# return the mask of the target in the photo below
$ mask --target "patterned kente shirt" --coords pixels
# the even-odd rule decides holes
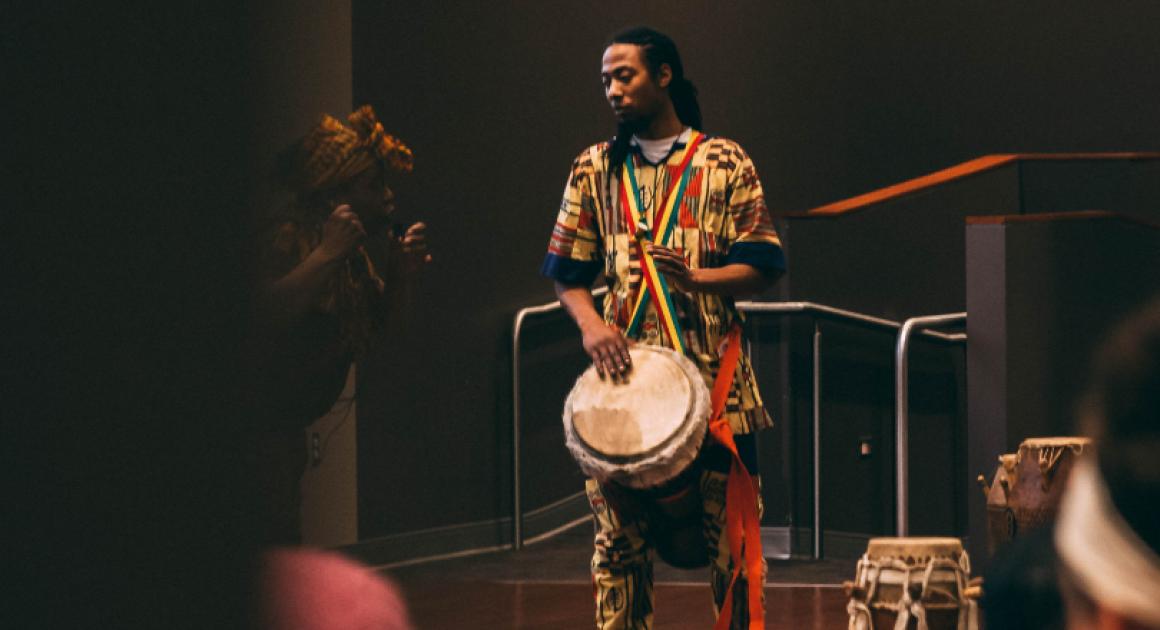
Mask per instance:
[[[716,267],[743,262],[772,277],[785,269],[785,260],[753,162],[737,143],[720,137],[705,137],[697,147],[691,163],[691,176],[680,205],[677,225],[665,245],[685,254],[691,268]],[[590,286],[602,271],[610,288],[605,302],[604,321],[624,331],[628,325],[632,307],[642,283],[641,262],[618,195],[619,177],[608,174],[608,142],[590,146],[574,160],[541,274],[565,284]],[[699,366],[710,390],[719,364],[719,351],[733,323],[742,319],[731,298],[701,293],[683,293],[670,285],[688,356]],[[725,412],[735,433],[747,433],[770,426],[748,356],[742,352]],[[630,151],[643,204],[642,210],[652,230],[655,212],[672,180],[680,178],[679,154],[691,132],[686,130],[660,165],[649,164],[634,144]],[[650,301],[638,342],[671,347]]]

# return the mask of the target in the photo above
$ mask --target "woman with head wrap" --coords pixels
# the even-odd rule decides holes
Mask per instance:
[[[370,106],[363,106],[348,117],[346,124],[325,114],[313,129],[279,156],[279,179],[293,195],[292,203],[275,215],[262,266],[265,287],[261,302],[256,403],[269,451],[260,457],[271,461],[262,467],[273,477],[264,481],[276,514],[271,517],[282,533],[272,536],[278,542],[291,542],[298,537],[298,482],[306,462],[303,428],[329,410],[343,390],[351,363],[366,350],[372,336],[386,324],[389,284],[384,278],[393,264],[409,271],[429,262],[424,223],[391,229],[389,218],[394,209],[394,196],[387,179],[411,172],[414,160],[410,149],[383,129]]]
[[[343,350],[356,354],[365,350],[369,337],[382,322],[382,309],[373,307],[386,290],[371,253],[387,234],[397,237],[404,251],[416,258],[428,261],[423,223],[413,225],[403,234],[395,235],[387,230],[387,219],[394,209],[394,193],[387,184],[388,175],[408,174],[413,168],[413,152],[400,141],[385,132],[368,105],[349,115],[349,127],[326,114],[315,128],[283,154],[279,168],[282,180],[296,197],[282,217],[274,239],[272,255],[295,265],[274,283],[274,293],[289,309],[286,314],[299,317],[311,308],[336,315],[340,323]]]

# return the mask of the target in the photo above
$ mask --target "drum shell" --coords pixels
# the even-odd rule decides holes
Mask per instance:
[[[709,564],[707,542],[702,521],[703,499],[700,489],[701,466],[695,462],[677,476],[662,485],[647,489],[632,488],[613,482],[601,483],[602,490],[621,517],[644,521],[657,554],[669,565],[684,569],[701,568]]]
[[[992,555],[1001,547],[1015,538],[1051,522],[1057,513],[1063,490],[1077,457],[1082,455],[1090,440],[1078,437],[1053,437],[1049,438],[1030,438],[1022,442],[1017,452],[999,456],[1000,463],[990,485],[986,490],[986,507],[988,550]]]
[[[927,620],[929,630],[954,630],[958,628],[959,604],[955,604],[945,607],[937,607],[927,606]],[[872,611],[873,629],[893,629],[896,627],[897,611],[881,608],[874,608]],[[912,617],[906,626],[907,630],[918,630],[918,620]]]
[[[1020,444],[1014,478],[1011,482],[1007,502],[1012,513],[1015,526],[1014,535],[1020,535],[1049,523],[1053,520],[1058,510],[1062,493],[1076,459],[1090,442],[1082,438],[1056,438],[1050,441],[1029,439]],[[1043,465],[1043,460],[1050,460],[1050,465]]]
[[[997,550],[1011,541],[1017,533],[1017,526],[1013,511],[1005,505],[989,505],[986,508],[988,547],[988,552],[993,555]]]

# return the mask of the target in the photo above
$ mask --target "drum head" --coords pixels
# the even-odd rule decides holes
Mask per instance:
[[[906,560],[910,563],[916,562],[921,563],[931,558],[943,558],[957,561],[963,552],[961,540],[957,538],[943,537],[883,537],[872,538],[869,542],[866,554],[871,558],[893,558]]]
[[[1033,449],[1039,449],[1053,447],[1072,447],[1080,451],[1091,444],[1091,439],[1086,437],[1068,436],[1060,436],[1058,437],[1043,437],[1029,438],[1022,441],[1020,445],[1020,450]]]
[[[673,438],[674,430],[684,423],[692,406],[694,387],[679,364],[662,354],[641,346],[630,349],[633,368],[624,381],[615,381],[609,378],[601,379],[593,368],[581,375],[571,402],[571,418],[576,435],[585,446],[610,458],[630,458],[650,454]]]
[[[626,379],[615,381],[610,378],[601,379],[593,367],[589,367],[578,379],[565,404],[564,419],[567,446],[585,472],[601,481],[618,481],[632,487],[642,488],[657,485],[676,475],[694,459],[704,437],[709,413],[709,392],[700,371],[689,359],[671,349],[638,344],[629,348],[633,366]]]

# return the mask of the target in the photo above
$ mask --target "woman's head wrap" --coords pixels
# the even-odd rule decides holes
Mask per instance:
[[[385,132],[370,105],[364,105],[347,117],[348,125],[324,113],[317,126],[304,137],[300,145],[300,185],[311,191],[326,190],[343,184],[356,177],[377,162],[387,169],[402,173],[409,173],[413,167],[413,153],[401,140]]]

